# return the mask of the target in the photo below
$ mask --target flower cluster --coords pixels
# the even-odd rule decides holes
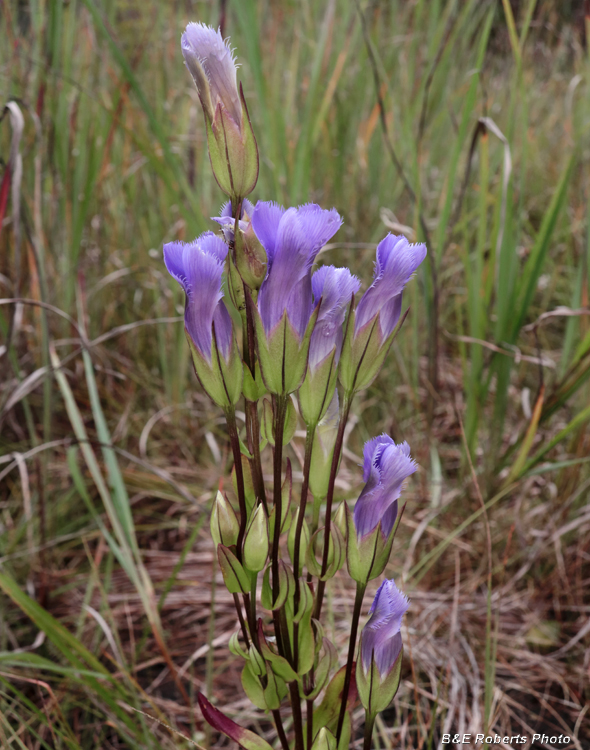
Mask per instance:
[[[313,203],[286,208],[274,202],[248,200],[258,177],[258,151],[241,86],[238,91],[235,60],[231,48],[213,28],[192,23],[182,36],[182,54],[196,85],[203,110],[211,165],[217,182],[229,198],[215,219],[220,233],[206,232],[191,243],[171,242],[164,245],[165,266],[185,292],[185,330],[197,376],[204,390],[225,414],[234,462],[232,480],[238,508],[227,494],[218,493],[211,514],[211,532],[226,587],[234,596],[241,630],[230,639],[230,651],[243,660],[242,685],[251,702],[272,714],[283,750],[290,748],[281,717],[282,702],[291,702],[294,749],[347,747],[352,733],[350,711],[357,697],[353,677],[363,597],[369,582],[381,576],[387,566],[400,515],[398,503],[407,479],[418,469],[407,443],[397,444],[385,433],[365,443],[363,477],[365,484],[351,512],[346,502],[334,511],[335,483],[342,452],[344,434],[353,398],[376,378],[403,320],[402,303],[403,289],[426,256],[426,247],[389,234],[377,246],[373,281],[360,297],[361,281],[346,268],[316,264],[320,250],[339,230],[343,220],[335,209],[326,210]],[[390,703],[399,685],[402,649],[400,626],[409,602],[390,580],[380,586],[358,645],[356,685],[371,728],[376,714]],[[357,590],[346,665],[333,674],[339,657],[320,625],[325,584],[345,563]],[[202,713],[212,725],[243,746],[268,750],[268,743],[231,721],[200,695]],[[296,493],[289,459],[283,462],[284,447],[291,441],[301,418],[306,432],[302,485]],[[268,486],[263,472],[264,448],[272,446],[272,486]],[[236,406],[242,399],[246,421],[244,435],[237,428]],[[325,689],[322,704],[314,710],[314,702]],[[285,540],[290,564],[281,553]],[[303,724],[303,700],[308,711]]]

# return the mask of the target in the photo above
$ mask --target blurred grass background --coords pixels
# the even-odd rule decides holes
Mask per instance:
[[[204,744],[215,747],[193,706],[196,690],[209,690],[235,718],[266,734],[269,725],[247,707],[225,645],[234,626],[230,600],[218,588],[206,523],[208,503],[230,461],[223,424],[195,383],[181,324],[182,295],[163,270],[162,243],[208,230],[224,199],[211,176],[198,98],[180,57],[179,36],[190,19],[222,26],[237,50],[242,80],[262,158],[255,198],[290,204],[311,200],[339,210],[346,223],[321,259],[350,267],[368,284],[376,245],[388,230],[428,243],[429,258],[405,297],[411,313],[380,377],[357,403],[340,480],[341,496],[353,501],[359,489],[358,457],[364,440],[383,430],[409,442],[422,470],[409,489],[406,515],[390,570],[414,600],[408,627],[409,659],[399,696],[379,727],[381,747],[435,748],[443,731],[571,734],[573,747],[588,748],[589,514],[590,324],[588,305],[590,186],[590,9],[581,2],[457,0],[282,2],[251,0],[158,3],[152,0],[5,0],[0,17],[0,213],[0,683],[0,746],[9,748],[189,748],[167,725]],[[351,603],[344,576],[331,586],[327,634],[344,644]],[[297,439],[291,460],[301,459]]]

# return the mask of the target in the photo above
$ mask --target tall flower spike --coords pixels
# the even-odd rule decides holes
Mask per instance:
[[[360,301],[354,315],[354,325],[350,326],[343,350],[340,378],[345,389],[351,392],[357,391],[368,386],[376,376],[393,340],[401,315],[403,289],[426,256],[426,246],[422,244],[411,245],[405,237],[388,234],[378,245],[373,282]]]
[[[357,685],[361,701],[369,716],[374,718],[377,713],[384,710],[391,702],[399,687],[403,646],[400,632],[402,619],[409,606],[406,596],[398,590],[393,580],[385,580],[379,588],[370,611],[371,618],[362,630],[356,672]]]
[[[169,272],[182,287],[186,295],[185,310],[185,329],[197,375],[205,390],[218,405],[225,407],[236,403],[240,395],[242,379],[242,367],[233,332],[231,318],[223,302],[222,279],[225,258],[228,250],[224,242],[212,232],[206,232],[191,243],[171,242],[164,245],[164,261]]]
[[[259,353],[262,374],[269,390],[273,393],[290,393],[300,386],[306,368],[310,338],[317,313],[314,309],[313,304],[310,270],[320,249],[340,228],[342,221],[336,210],[324,210],[314,203],[286,210],[275,203],[258,202],[252,216],[252,228],[266,252],[268,265],[267,276],[260,288],[257,305],[258,314],[257,318]]]
[[[220,31],[200,23],[189,23],[181,39],[181,46],[186,65],[196,85],[205,116],[210,159],[214,175],[221,189],[232,199],[232,203],[237,206],[243,198],[253,190],[258,178],[258,151],[241,86],[238,93],[236,74],[236,61],[228,42],[223,40]]]
[[[354,580],[364,584],[382,573],[389,559],[395,531],[399,498],[407,478],[417,470],[417,465],[410,456],[410,449],[407,443],[396,445],[388,435],[383,434],[366,443],[364,449],[364,469],[363,476],[366,483],[352,514],[347,509],[347,556],[349,573]]]
[[[352,298],[360,288],[360,281],[346,268],[336,268],[332,266],[322,266],[312,276],[311,280],[314,306],[319,305],[319,312],[310,343],[308,369],[299,393],[302,416],[307,424],[317,423],[322,417],[329,405],[336,383],[337,368],[342,348],[344,319]]]

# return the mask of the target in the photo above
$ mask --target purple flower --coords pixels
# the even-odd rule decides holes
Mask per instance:
[[[320,249],[340,228],[342,221],[335,209],[325,211],[315,204],[309,204],[285,210],[282,206],[271,202],[258,202],[252,216],[252,228],[266,251],[268,262],[267,276],[260,289],[258,300],[258,308],[265,332],[269,335],[281,319],[285,310],[291,325],[302,340],[313,309],[310,269]]]
[[[378,245],[377,250],[373,282],[360,300],[356,313],[355,335],[379,313],[381,340],[387,339],[397,324],[401,315],[402,295],[404,287],[426,256],[426,246],[422,244],[411,245],[405,237],[388,234]]]
[[[202,105],[208,115],[210,120],[214,121],[218,103],[222,105],[238,127],[242,125],[242,109],[237,86],[235,58],[227,40],[223,40],[220,31],[201,23],[189,23],[181,38],[181,46],[186,65],[196,84]]]
[[[408,598],[398,590],[393,580],[387,580],[382,583],[377,592],[369,613],[371,617],[363,629],[361,651],[362,667],[365,672],[370,672],[372,657],[383,680],[392,670],[400,654],[402,647],[402,641],[400,631],[402,618],[409,606]]]
[[[222,207],[219,217],[211,217],[213,221],[217,222],[221,227],[226,241],[230,242],[234,240],[234,236],[235,220],[232,213],[231,201],[227,201]],[[244,199],[242,203],[239,223],[239,227],[244,233],[247,230],[254,210],[254,207],[248,199]]]
[[[223,294],[221,282],[225,259],[228,249],[225,243],[212,232],[206,232],[191,243],[171,242],[164,245],[164,261],[169,272],[179,283],[186,293],[185,316],[185,327],[197,350],[211,365],[212,353],[212,327],[214,324],[218,351],[228,361],[232,342],[232,325],[230,316],[222,300]]]
[[[352,297],[360,288],[360,281],[346,268],[336,268],[332,266],[322,266],[313,275],[311,279],[314,306],[321,302],[319,313],[311,338],[309,356],[309,367],[312,373],[319,366],[321,362],[335,350],[334,365],[338,363],[342,347],[343,337],[343,323],[347,309]]]
[[[238,89],[236,77],[236,62],[228,41],[224,41],[219,31],[200,23],[189,23],[181,39],[181,46],[186,65],[194,80],[205,116],[207,140],[212,169],[219,186],[232,200],[234,206],[254,189],[258,177],[259,162],[256,142],[249,118],[242,89]]]
[[[406,479],[418,469],[417,465],[410,455],[410,448],[407,441],[397,445],[388,435],[384,434],[367,442],[364,447],[363,478],[366,484],[354,508],[354,521],[358,540],[373,531],[381,520],[381,529],[384,539],[388,537],[394,526],[397,515],[398,501]]]

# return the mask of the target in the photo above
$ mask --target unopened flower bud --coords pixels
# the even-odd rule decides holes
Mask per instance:
[[[247,286],[254,290],[258,290],[267,275],[267,258],[266,251],[257,237],[252,227],[252,223],[248,223],[246,230],[239,229],[235,237],[235,258],[236,266],[242,279]]]
[[[236,544],[239,533],[239,523],[235,511],[224,495],[218,491],[211,513],[210,524],[211,535],[216,546],[221,543],[227,547],[230,547]]]
[[[397,588],[393,580],[383,582],[377,592],[370,612],[372,616],[362,631],[359,647],[359,656],[357,660],[356,679],[361,703],[371,716],[384,710],[392,701],[399,687],[403,646],[400,630],[403,616],[409,606],[407,598]]]
[[[312,746],[312,750],[336,750],[337,745],[335,736],[324,726],[319,732]]]
[[[245,534],[243,554],[243,560],[245,568],[251,572],[257,573],[263,569],[268,556],[269,546],[268,523],[263,505],[258,505],[251,518]]]
[[[237,204],[252,191],[257,181],[259,168],[258,151],[241,86],[238,93],[235,58],[228,42],[223,40],[219,31],[200,23],[189,23],[181,39],[182,54],[195,83],[204,112],[211,165],[216,180],[223,191]]]

